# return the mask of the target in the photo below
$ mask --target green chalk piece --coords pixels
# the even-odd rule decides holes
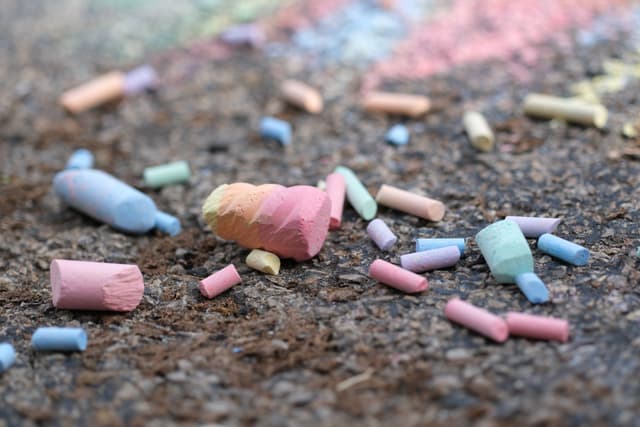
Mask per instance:
[[[346,186],[347,198],[352,206],[362,218],[368,221],[375,217],[377,210],[377,204],[375,200],[357,177],[352,170],[343,166],[339,166],[334,170],[345,178]]]
[[[150,187],[157,188],[177,183],[187,182],[189,179],[191,174],[189,166],[186,161],[179,161],[153,167],[149,167],[144,170],[144,184]]]
[[[507,220],[502,220],[487,226],[476,235],[476,241],[496,281],[500,283],[514,283],[516,276],[522,273],[528,273],[533,272],[533,257],[526,239],[517,223]]]

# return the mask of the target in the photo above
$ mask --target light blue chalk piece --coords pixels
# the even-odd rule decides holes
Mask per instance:
[[[0,343],[0,372],[6,371],[15,361],[15,353],[14,349],[12,345],[8,343]]]
[[[545,233],[539,237],[537,244],[537,248],[543,252],[552,256],[560,259],[570,264],[577,266],[582,266],[587,264],[590,255],[589,250],[579,245],[551,234]]]
[[[529,302],[536,304],[548,302],[549,298],[549,294],[545,285],[537,275],[533,273],[522,273],[517,275],[515,279],[517,285],[527,298]]]
[[[416,252],[420,252],[450,246],[457,246],[460,251],[462,257],[466,248],[465,238],[418,238],[416,241]]]
[[[385,141],[391,144],[396,145],[406,145],[409,141],[409,131],[405,126],[400,124],[396,124],[388,130],[385,136]]]
[[[155,218],[155,227],[159,230],[171,236],[177,236],[181,231],[181,227],[180,220],[176,217],[161,211],[157,211]]]
[[[84,351],[87,347],[87,335],[82,328],[52,327],[39,327],[32,336],[31,344],[34,350],[39,351]]]
[[[533,272],[533,258],[528,244],[526,239],[517,223],[507,220],[503,220],[494,223],[486,227],[476,235],[476,241],[494,277],[498,283],[514,283],[517,276],[522,273]]]
[[[106,173],[95,169],[70,169],[58,173],[54,178],[54,187],[56,192],[66,204],[93,218],[110,225],[119,230],[131,233],[146,233],[155,226],[157,209],[151,198],[125,183]]]
[[[74,151],[67,162],[65,169],[88,169],[93,167],[94,161],[94,157],[90,151],[86,149],[79,149]]]
[[[291,143],[292,133],[291,125],[287,122],[273,117],[264,117],[260,123],[260,132],[263,137],[275,140],[284,145],[288,145]]]

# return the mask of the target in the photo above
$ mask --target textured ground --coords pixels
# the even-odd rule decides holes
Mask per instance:
[[[175,56],[153,61],[167,83],[160,91],[76,117],[66,117],[54,103],[60,91],[114,65],[92,61],[92,50],[66,49],[49,25],[24,26],[29,23],[47,23],[46,13],[16,1],[0,18],[6,37],[0,40],[0,266],[0,341],[12,341],[19,355],[16,364],[0,377],[0,425],[249,425],[506,425],[638,425],[640,387],[638,263],[635,252],[638,241],[640,163],[636,142],[619,137],[620,124],[638,115],[638,81],[604,100],[612,115],[609,127],[602,131],[524,118],[519,111],[520,99],[530,90],[566,93],[567,82],[601,73],[601,58],[628,55],[622,43],[577,50],[571,55],[551,55],[539,63],[530,84],[514,84],[499,62],[466,67],[425,82],[391,83],[388,88],[429,94],[436,107],[426,118],[406,122],[412,132],[412,143],[400,149],[384,145],[381,137],[394,120],[363,114],[358,107],[359,74],[345,69],[309,70],[296,60],[271,60],[252,52],[218,62]],[[380,213],[401,238],[392,254],[382,255],[365,236],[365,223],[348,207],[342,229],[331,233],[320,255],[306,263],[285,262],[280,276],[272,277],[248,270],[243,264],[247,251],[216,239],[199,218],[201,202],[216,185],[229,182],[315,184],[340,163],[352,167],[374,193],[382,182],[421,192],[445,202],[449,212],[438,225],[381,208]],[[563,216],[558,234],[591,248],[592,258],[587,267],[571,267],[534,251],[537,271],[550,288],[554,302],[534,308],[515,287],[495,284],[473,242],[467,256],[453,269],[429,273],[430,289],[422,295],[405,296],[365,277],[369,262],[380,256],[397,262],[399,254],[411,251],[416,236],[470,236],[505,214]],[[160,207],[182,218],[184,231],[179,237],[123,235],[63,207],[51,190],[51,179],[78,146],[93,150],[99,167],[138,187],[143,167],[179,159],[189,160],[194,172],[191,183],[148,192]],[[131,314],[59,311],[51,307],[48,267],[53,257],[138,264],[145,277],[145,297]],[[567,318],[571,324],[571,342],[562,344],[514,338],[499,346],[448,322],[442,314],[446,301],[455,294],[497,313],[518,310]],[[34,354],[28,346],[32,331],[42,325],[82,325],[90,335],[89,348],[82,354]],[[321,115],[312,117],[285,107],[275,96],[277,82],[288,76],[300,77],[323,89],[327,107]],[[479,155],[470,147],[459,122],[463,110],[481,107],[495,127],[500,150]],[[199,296],[196,281],[228,263],[235,263],[245,281],[212,301]],[[254,129],[264,113],[288,118],[296,130],[290,151],[260,139]]]

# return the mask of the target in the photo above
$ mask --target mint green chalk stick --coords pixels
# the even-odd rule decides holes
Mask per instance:
[[[144,184],[150,187],[156,188],[178,183],[187,182],[189,179],[191,174],[189,166],[186,161],[177,161],[172,163],[146,168],[144,171]]]
[[[367,221],[372,219],[375,217],[377,210],[377,204],[375,200],[357,177],[352,170],[343,166],[339,166],[334,170],[345,178],[346,185],[347,199],[360,216]]]
[[[517,223],[509,220],[503,220],[494,223],[486,227],[477,234],[475,239],[496,281],[500,283],[512,283],[516,282],[516,276],[525,273],[532,273],[534,270],[533,257],[526,239]]]

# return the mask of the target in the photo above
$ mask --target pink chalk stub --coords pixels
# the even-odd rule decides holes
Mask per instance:
[[[226,267],[216,272],[199,282],[199,289],[203,296],[208,298],[212,298],[222,293],[237,284],[241,283],[241,278],[233,264],[231,264]]]
[[[451,267],[459,261],[461,254],[459,248],[456,246],[445,246],[447,247],[438,248],[425,251],[411,253],[403,255],[400,257],[402,268],[418,273],[433,270]]]
[[[329,227],[330,230],[334,230],[340,228],[341,223],[346,192],[346,183],[344,177],[338,173],[329,174],[325,180],[326,186],[325,190],[331,202],[330,220]]]
[[[50,269],[50,278],[52,290],[52,301],[55,308],[63,309],[120,311],[124,312],[133,310],[140,304],[144,291],[144,284],[143,277],[137,265],[105,263],[56,259],[51,262]]]
[[[367,233],[372,240],[376,243],[380,250],[384,251],[388,251],[397,241],[397,237],[386,224],[385,222],[380,219],[373,219],[368,225],[366,229]]]
[[[540,316],[514,312],[509,312],[506,316],[506,321],[510,334],[531,338],[547,340],[554,340],[562,342],[567,342],[569,338],[569,324],[567,320],[557,318]]]
[[[525,237],[532,238],[537,238],[546,233],[553,233],[561,221],[561,218],[532,217],[514,216],[507,216],[506,219],[517,223]]]
[[[503,342],[508,338],[509,332],[507,324],[502,318],[491,313],[485,310],[463,301],[458,298],[454,298],[449,300],[445,308],[445,316],[453,322],[460,324],[481,334],[497,342]]]
[[[376,259],[371,265],[369,269],[369,276],[374,279],[389,286],[407,293],[416,293],[424,291],[428,289],[428,282],[426,278],[404,269],[381,259]]]

